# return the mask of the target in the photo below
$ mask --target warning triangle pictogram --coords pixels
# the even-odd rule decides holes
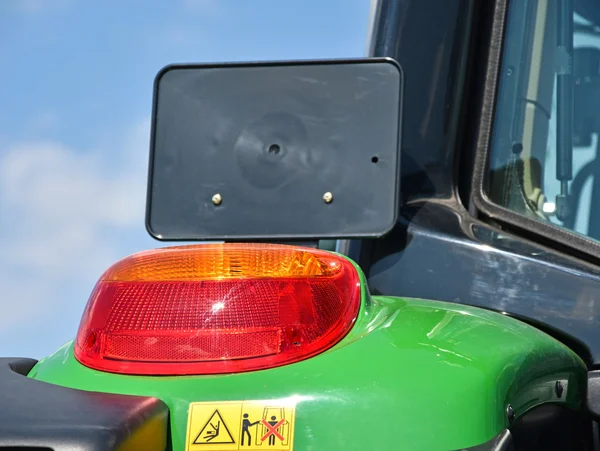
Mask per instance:
[[[211,444],[234,444],[235,441],[218,409],[217,408],[210,417],[197,436],[193,443],[194,445]]]

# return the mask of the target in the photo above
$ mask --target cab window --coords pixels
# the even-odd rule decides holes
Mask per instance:
[[[510,2],[505,38],[488,176],[485,188],[491,201],[525,216],[548,222],[600,241],[600,2],[596,0],[520,0]]]

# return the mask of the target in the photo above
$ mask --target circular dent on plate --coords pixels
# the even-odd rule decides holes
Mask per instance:
[[[239,135],[235,143],[233,151],[243,179],[253,187],[264,189],[275,189],[284,184],[294,176],[309,159],[308,139],[306,127],[298,117],[287,113],[270,113],[246,126]]]

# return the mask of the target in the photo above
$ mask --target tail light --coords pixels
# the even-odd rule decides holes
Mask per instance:
[[[158,249],[135,254],[118,262],[106,271],[96,285],[86,307],[75,342],[74,355],[83,365],[103,371],[130,374],[163,375],[221,374],[270,368],[303,360],[326,350],[341,340],[351,328],[357,316],[360,303],[360,278],[353,264],[344,258],[325,251],[291,246],[259,244],[203,244]]]

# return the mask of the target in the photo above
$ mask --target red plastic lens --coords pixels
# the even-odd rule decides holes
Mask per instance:
[[[75,356],[83,365],[104,371],[131,374],[165,375],[170,374],[219,374],[264,369],[300,361],[328,349],[344,337],[356,319],[360,303],[360,280],[357,271],[348,260],[325,251],[289,246],[258,244],[212,244],[164,248],[135,254],[113,265],[101,278],[94,289],[83,316],[75,343]]]

